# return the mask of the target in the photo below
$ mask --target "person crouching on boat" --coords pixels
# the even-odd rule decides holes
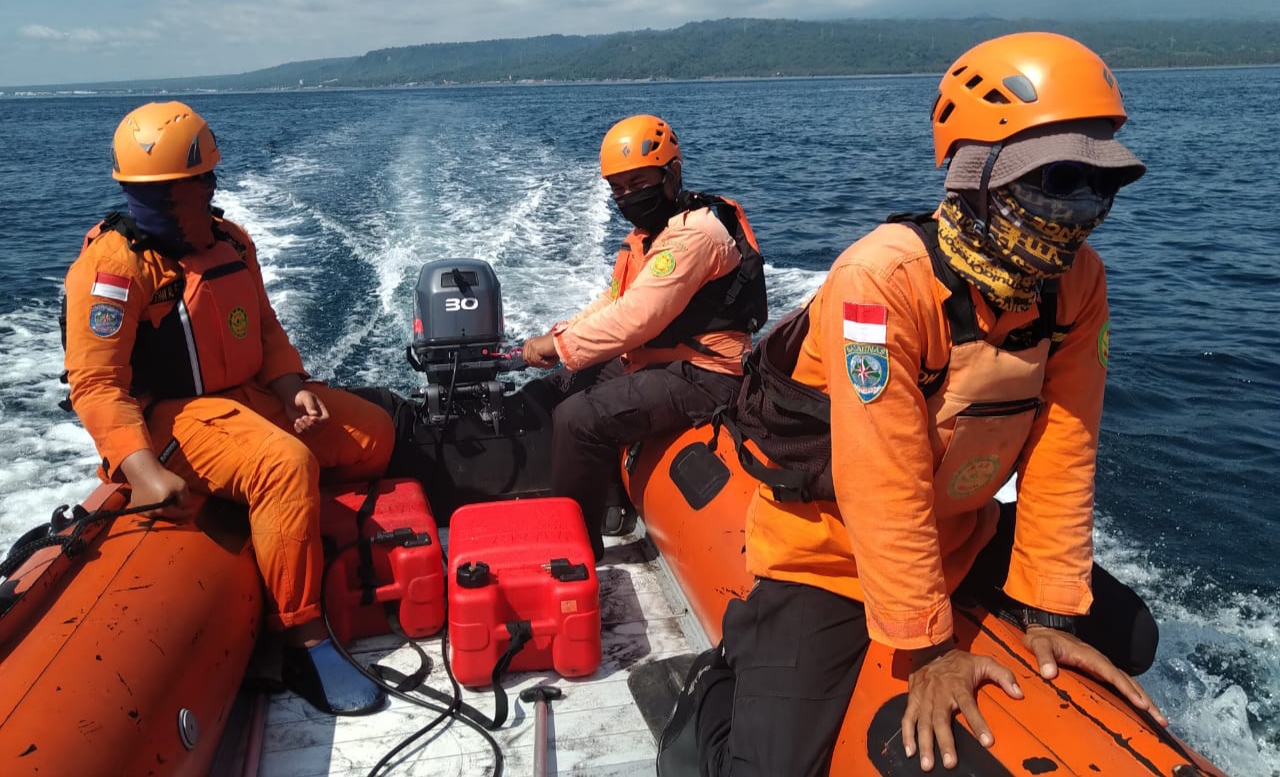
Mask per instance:
[[[795,342],[794,368],[761,390],[806,397],[829,412],[829,425],[813,424],[811,438],[781,441],[812,450],[814,476],[805,501],[762,487],[747,512],[747,565],[758,581],[746,599],[731,601],[723,619],[723,643],[696,660],[662,741],[659,775],[694,774],[669,765],[695,745],[701,775],[825,775],[870,639],[907,653],[912,666],[900,747],[926,771],[958,764],[952,718],[958,711],[986,747],[994,738],[975,701],[976,687],[991,682],[1015,699],[1022,695],[1011,668],[956,647],[951,596],[959,591],[1018,621],[1046,679],[1068,665],[1110,683],[1134,705],[1167,723],[1131,674],[1143,672],[1155,657],[1156,624],[1138,596],[1092,563],[1095,461],[1108,360],[1109,320],[1104,265],[1085,239],[1107,216],[1119,189],[1141,177],[1146,167],[1113,136],[1127,118],[1115,77],[1095,53],[1072,39],[1048,33],[1019,33],[984,42],[961,56],[944,75],[932,113],[937,164],[949,160],[944,201],[934,214],[893,218],[843,252],[804,311],[781,322],[752,355],[769,354],[768,341]],[[779,432],[790,422],[765,395],[761,417],[743,418],[749,400],[736,407],[739,422]],[[1002,510],[992,497],[1017,467],[1017,508]]]
[[[149,103],[127,114],[114,134],[114,178],[121,183],[129,212],[111,214],[87,234],[80,255],[65,277],[65,360],[71,403],[101,455],[103,477],[128,482],[132,504],[170,503],[156,514],[174,519],[190,518],[189,489],[248,505],[254,552],[267,587],[269,626],[286,631],[285,683],[321,710],[349,714],[370,712],[382,705],[384,692],[344,661],[329,641],[320,614],[320,585],[323,562],[319,531],[320,477],[354,481],[382,475],[394,446],[394,431],[385,411],[353,395],[311,381],[268,300],[253,241],[211,205],[220,153],[207,122],[185,103]]]
[[[552,491],[580,502],[597,561],[603,556],[602,531],[620,533],[622,526],[603,526],[611,495],[620,492],[620,447],[659,435],[677,432],[708,421],[714,409],[731,401],[741,384],[741,359],[768,315],[762,259],[751,227],[738,204],[726,198],[682,190],[682,157],[676,133],[659,117],[638,114],[618,122],[605,134],[600,151],[601,172],[622,215],[634,225],[617,255],[610,287],[578,314],[523,344],[523,358],[535,367],[565,366],[546,381],[553,393]]]

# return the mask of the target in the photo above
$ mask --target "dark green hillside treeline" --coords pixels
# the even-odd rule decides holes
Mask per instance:
[[[813,22],[782,20],[726,19],[687,24],[674,30],[646,30],[594,36],[550,36],[403,47],[373,51],[358,57],[297,62],[237,75],[129,83],[131,88],[248,89],[335,86],[351,87],[548,80],[681,79],[733,77],[804,76],[940,72],[963,51],[981,40],[1015,31],[1037,29],[1055,31],[1076,37],[1096,50],[1115,68],[1173,67],[1280,63],[1280,23],[1199,20],[1159,22],[1064,22],[988,19],[948,20],[876,20]]]

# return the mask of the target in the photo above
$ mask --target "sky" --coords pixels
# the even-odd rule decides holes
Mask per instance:
[[[1071,3],[1023,0],[707,0],[332,0],[25,0],[4,0],[0,15],[0,87],[241,73],[297,60],[360,55],[374,49],[429,43],[524,37],[548,34],[597,34],[649,28],[667,29],[692,21],[733,17],[821,20],[850,18],[992,16],[1008,18],[1191,18],[1209,15],[1231,18],[1280,18],[1276,0],[1224,0],[1209,5],[1200,0],[1075,0]]]

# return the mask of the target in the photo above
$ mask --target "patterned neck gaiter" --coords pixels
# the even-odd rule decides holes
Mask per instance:
[[[1043,198],[1036,188],[1015,184],[990,191],[989,233],[984,237],[973,218],[954,195],[948,198],[941,207],[938,231],[940,247],[949,264],[963,277],[975,286],[989,303],[1005,312],[1027,311],[1035,301],[1040,280],[1061,276],[1070,268],[1076,253],[1089,235],[1107,216],[1111,203],[1110,197],[1080,203],[1061,221],[1048,219],[1034,213],[1020,201],[1020,196],[1037,210],[1043,210],[1036,198]],[[1082,216],[1088,220],[1075,221]]]

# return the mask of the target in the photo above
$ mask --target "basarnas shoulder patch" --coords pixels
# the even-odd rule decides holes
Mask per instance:
[[[106,338],[114,336],[121,328],[125,312],[121,306],[108,303],[97,303],[91,307],[89,315],[89,327],[92,332],[100,337]]]
[[[653,275],[659,277],[664,277],[670,275],[676,268],[676,262],[673,253],[669,250],[664,250],[659,253],[652,259],[650,267]]]
[[[845,343],[845,356],[847,371],[851,382],[860,399],[865,405],[879,397],[887,385],[889,377],[889,363],[888,350],[885,346],[860,343]]]

